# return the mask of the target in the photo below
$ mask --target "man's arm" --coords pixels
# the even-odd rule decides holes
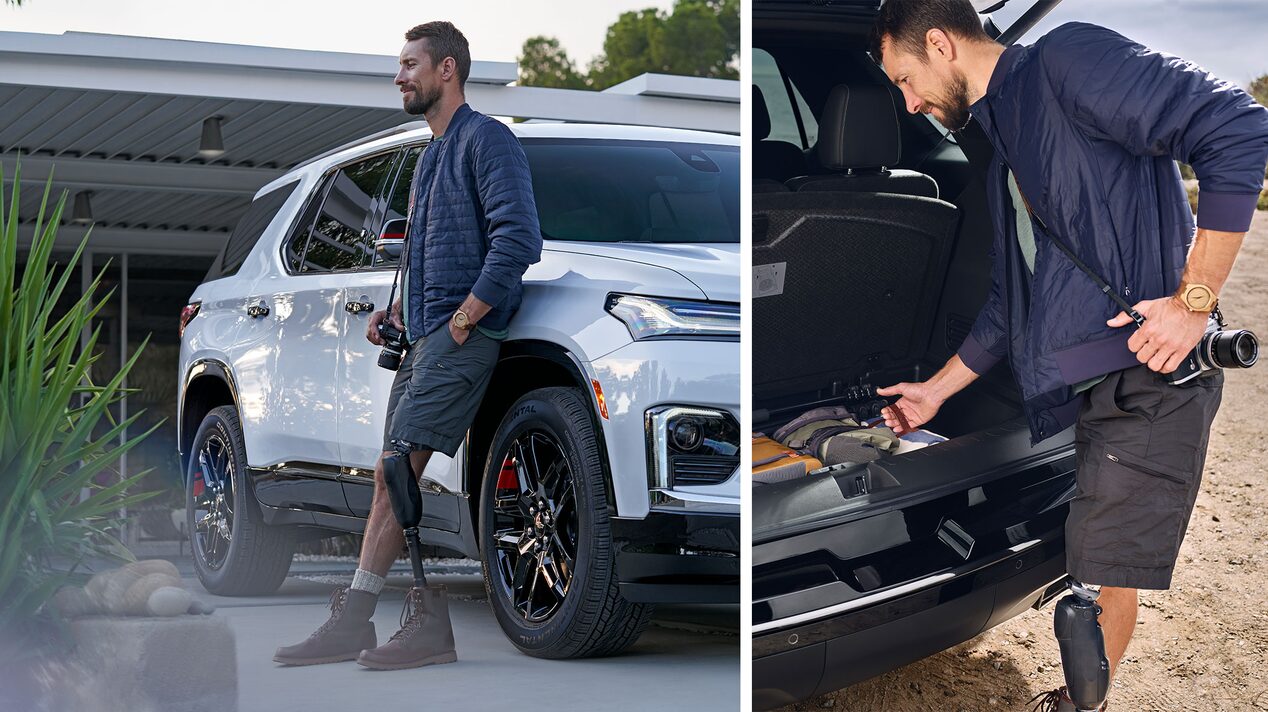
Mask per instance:
[[[1262,186],[1268,153],[1268,111],[1239,87],[1217,79],[1199,67],[1174,56],[1154,52],[1110,30],[1082,23],[1070,23],[1055,30],[1040,41],[1049,82],[1058,105],[1090,137],[1114,141],[1136,155],[1165,156],[1190,164],[1199,180],[1198,227],[1212,231],[1246,233]]]
[[[527,268],[540,260],[542,241],[534,197],[531,174],[522,146],[509,129],[500,124],[490,123],[481,128],[481,134],[475,138],[474,155],[477,188],[485,216],[490,247],[480,276],[472,289],[472,294],[482,302],[492,305],[499,304],[512,287],[519,282]]]
[[[1153,52],[1107,29],[1075,23],[1057,29],[1045,39],[1044,56],[1055,97],[1063,111],[1091,136],[1114,141],[1137,155],[1167,156],[1191,164],[1199,180],[1198,229],[1185,266],[1181,284],[1204,283],[1217,295],[1228,277],[1251,220],[1263,184],[1265,163],[1268,159],[1268,112],[1240,88],[1218,80],[1198,67],[1176,57]],[[1175,295],[1164,299],[1148,300],[1133,305],[1147,320],[1127,343],[1140,362],[1159,372],[1171,373],[1201,339],[1208,321],[1205,313],[1188,311]],[[1134,322],[1122,312],[1106,323],[1120,328]]]
[[[978,378],[978,373],[967,366],[957,353],[933,377],[921,383],[900,383],[890,387],[877,389],[878,395],[885,396],[902,395],[894,405],[881,409],[886,425],[899,435],[912,431],[931,420],[944,402]]]
[[[1161,373],[1172,373],[1197,344],[1205,333],[1208,317],[1205,312],[1189,312],[1177,295],[1166,298],[1140,302],[1133,307],[1146,318],[1144,326],[1134,333],[1128,341],[1128,346],[1137,356],[1138,361]],[[1181,284],[1199,283],[1207,285],[1214,293],[1219,294],[1230,273],[1246,233],[1222,232],[1199,228],[1185,266]],[[1121,312],[1107,323],[1111,326],[1122,327],[1134,322],[1125,312]]]

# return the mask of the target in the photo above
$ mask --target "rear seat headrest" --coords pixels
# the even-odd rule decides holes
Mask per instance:
[[[759,86],[753,85],[752,90],[753,105],[751,110],[752,118],[752,128],[754,140],[760,141],[769,137],[771,129],[771,122],[767,106]]]
[[[819,127],[819,137],[815,147],[819,161],[825,168],[835,171],[896,166],[901,156],[901,142],[896,107],[892,96],[886,87],[877,85],[849,85],[841,84],[831,89]]]

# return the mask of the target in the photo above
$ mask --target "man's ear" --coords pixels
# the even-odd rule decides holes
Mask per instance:
[[[956,48],[954,43],[950,36],[942,30],[937,28],[932,28],[926,32],[926,50],[930,58],[940,58],[945,61],[951,61],[955,59],[956,55]]]
[[[456,77],[456,60],[451,57],[446,57],[442,62],[441,71],[443,81],[448,81]]]

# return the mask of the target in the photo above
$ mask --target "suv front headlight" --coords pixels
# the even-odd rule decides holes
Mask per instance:
[[[740,308],[738,304],[621,294],[610,294],[605,309],[626,325],[633,339],[640,340],[663,338],[710,338],[739,341],[740,337]]]

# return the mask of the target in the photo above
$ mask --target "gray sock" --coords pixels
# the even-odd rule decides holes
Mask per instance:
[[[366,570],[358,568],[355,573],[351,586],[352,589],[366,592],[375,595],[379,595],[384,585],[385,578]]]

